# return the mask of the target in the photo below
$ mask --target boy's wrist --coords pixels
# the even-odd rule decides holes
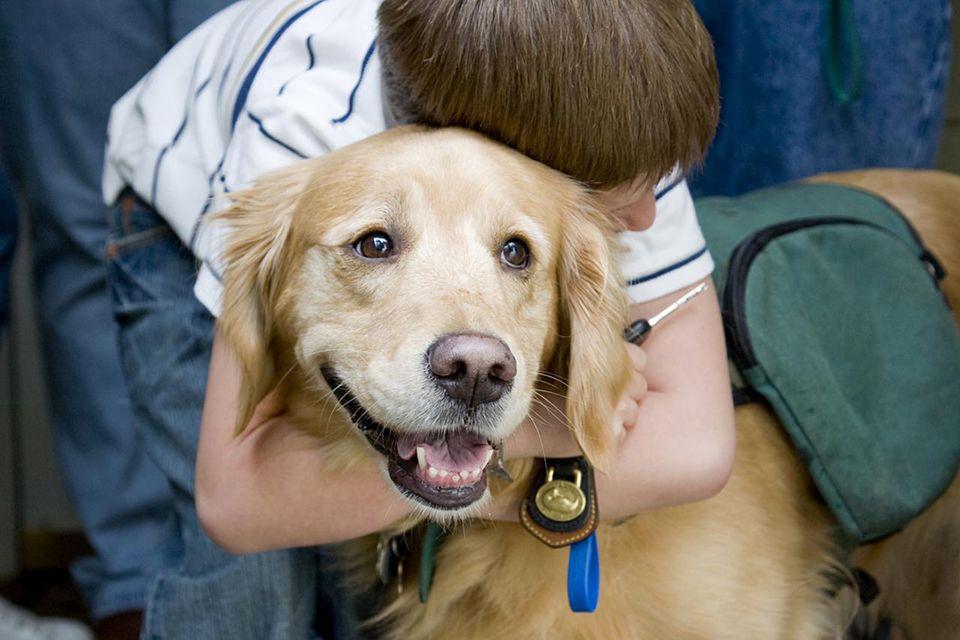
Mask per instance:
[[[528,416],[524,421],[503,443],[502,448],[502,455],[505,460],[532,457],[537,454],[534,453],[533,432],[531,428],[530,418]]]
[[[537,421],[528,416],[520,426],[503,442],[503,453],[504,459],[509,460],[520,458],[543,457],[570,457],[582,455],[582,451],[569,429],[565,425],[561,425]]]

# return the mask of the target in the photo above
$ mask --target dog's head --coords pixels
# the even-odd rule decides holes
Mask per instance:
[[[551,371],[566,379],[568,421],[585,454],[602,467],[614,448],[612,417],[626,371],[621,334],[624,317],[623,290],[613,265],[606,219],[594,209],[589,192],[564,176],[480,136],[460,130],[430,130],[412,127],[397,129],[264,178],[256,187],[236,197],[234,207],[222,216],[230,228],[221,327],[240,359],[244,375],[237,428],[246,424],[259,400],[284,380],[319,406],[336,402],[340,411],[317,411],[318,428],[363,444],[361,455],[373,455],[403,495],[435,514],[458,514],[488,494],[484,470],[496,445],[516,429],[531,408],[539,375]]]

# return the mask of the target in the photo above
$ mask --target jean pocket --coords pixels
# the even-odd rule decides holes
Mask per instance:
[[[182,303],[184,296],[191,296],[197,270],[195,259],[169,226],[154,209],[128,191],[123,195],[111,212],[110,233],[106,248],[108,282],[115,314],[120,321],[130,314],[134,314],[152,305]]]

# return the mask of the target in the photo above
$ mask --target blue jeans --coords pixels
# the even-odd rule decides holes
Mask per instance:
[[[13,174],[27,198],[32,233],[36,295],[50,397],[56,447],[68,492],[96,554],[74,564],[73,575],[89,603],[94,620],[124,610],[143,607],[151,567],[164,561],[158,550],[174,530],[173,500],[168,482],[146,453],[127,395],[117,349],[117,337],[106,286],[102,252],[107,235],[107,211],[99,194],[108,115],[113,102],[151,68],[176,40],[230,0],[1,0],[0,7],[0,121]]]
[[[868,167],[929,167],[934,160],[942,129],[950,49],[950,0],[693,0],[715,41],[721,81],[722,107],[720,128],[702,170],[696,173],[691,186],[696,195],[735,194],[821,172]],[[860,80],[860,94],[846,104],[830,87],[825,71],[829,60],[836,64],[841,80],[853,84],[856,75]],[[839,44],[833,57],[826,54],[831,34]],[[862,62],[862,73],[857,76],[856,53]],[[831,12],[838,16],[831,27]]]
[[[111,238],[108,244],[108,277],[114,311],[118,323],[120,351],[131,399],[148,448],[172,486],[176,516],[176,534],[165,541],[163,566],[151,584],[144,638],[197,640],[228,638],[232,640],[297,640],[311,637],[317,594],[317,554],[313,549],[298,549],[235,557],[216,546],[200,528],[194,504],[194,466],[215,320],[192,294],[198,264],[158,214],[131,195],[125,195],[113,212]]]

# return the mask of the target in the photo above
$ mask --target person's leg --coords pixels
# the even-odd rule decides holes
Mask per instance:
[[[57,448],[71,498],[97,555],[77,562],[73,574],[88,599],[95,620],[124,610],[143,608],[149,568],[161,560],[157,550],[174,529],[170,490],[164,477],[145,454],[127,397],[116,348],[116,332],[106,291],[102,254],[107,232],[106,209],[100,198],[100,181],[107,120],[112,103],[150,69],[182,32],[229,0],[193,2],[195,12],[179,15],[175,25],[166,19],[169,2],[120,0],[65,2],[57,0],[5,0],[0,3],[0,59],[4,68],[2,115],[11,163],[27,198],[34,243],[36,289]]]
[[[950,53],[950,0],[785,0],[777,3],[760,0],[693,0],[715,41],[721,80],[722,109],[720,129],[703,168],[694,177],[691,186],[696,195],[737,194],[752,189],[828,171],[875,166],[929,167],[936,153],[943,124],[945,87]],[[831,63],[839,71],[832,89],[826,70]],[[859,91],[846,100],[843,90],[854,89],[860,77]],[[830,37],[837,45],[833,56],[827,52]]]
[[[114,214],[114,230],[108,248],[108,277],[120,335],[120,350],[134,407],[144,427],[144,435],[165,476],[171,480],[180,535],[177,543],[166,548],[167,564],[152,585],[144,638],[220,638],[262,640],[293,640],[309,638],[316,598],[316,563],[314,550],[302,549],[235,557],[218,548],[201,529],[194,506],[194,463],[213,333],[213,319],[192,293],[196,272],[195,261],[169,227],[152,210],[131,195],[125,195]]]
[[[9,640],[94,640],[88,629],[76,621],[54,618],[42,618],[5,600],[0,597],[0,637]],[[10,307],[10,278],[18,230],[16,203],[0,153],[0,338],[5,337]]]

